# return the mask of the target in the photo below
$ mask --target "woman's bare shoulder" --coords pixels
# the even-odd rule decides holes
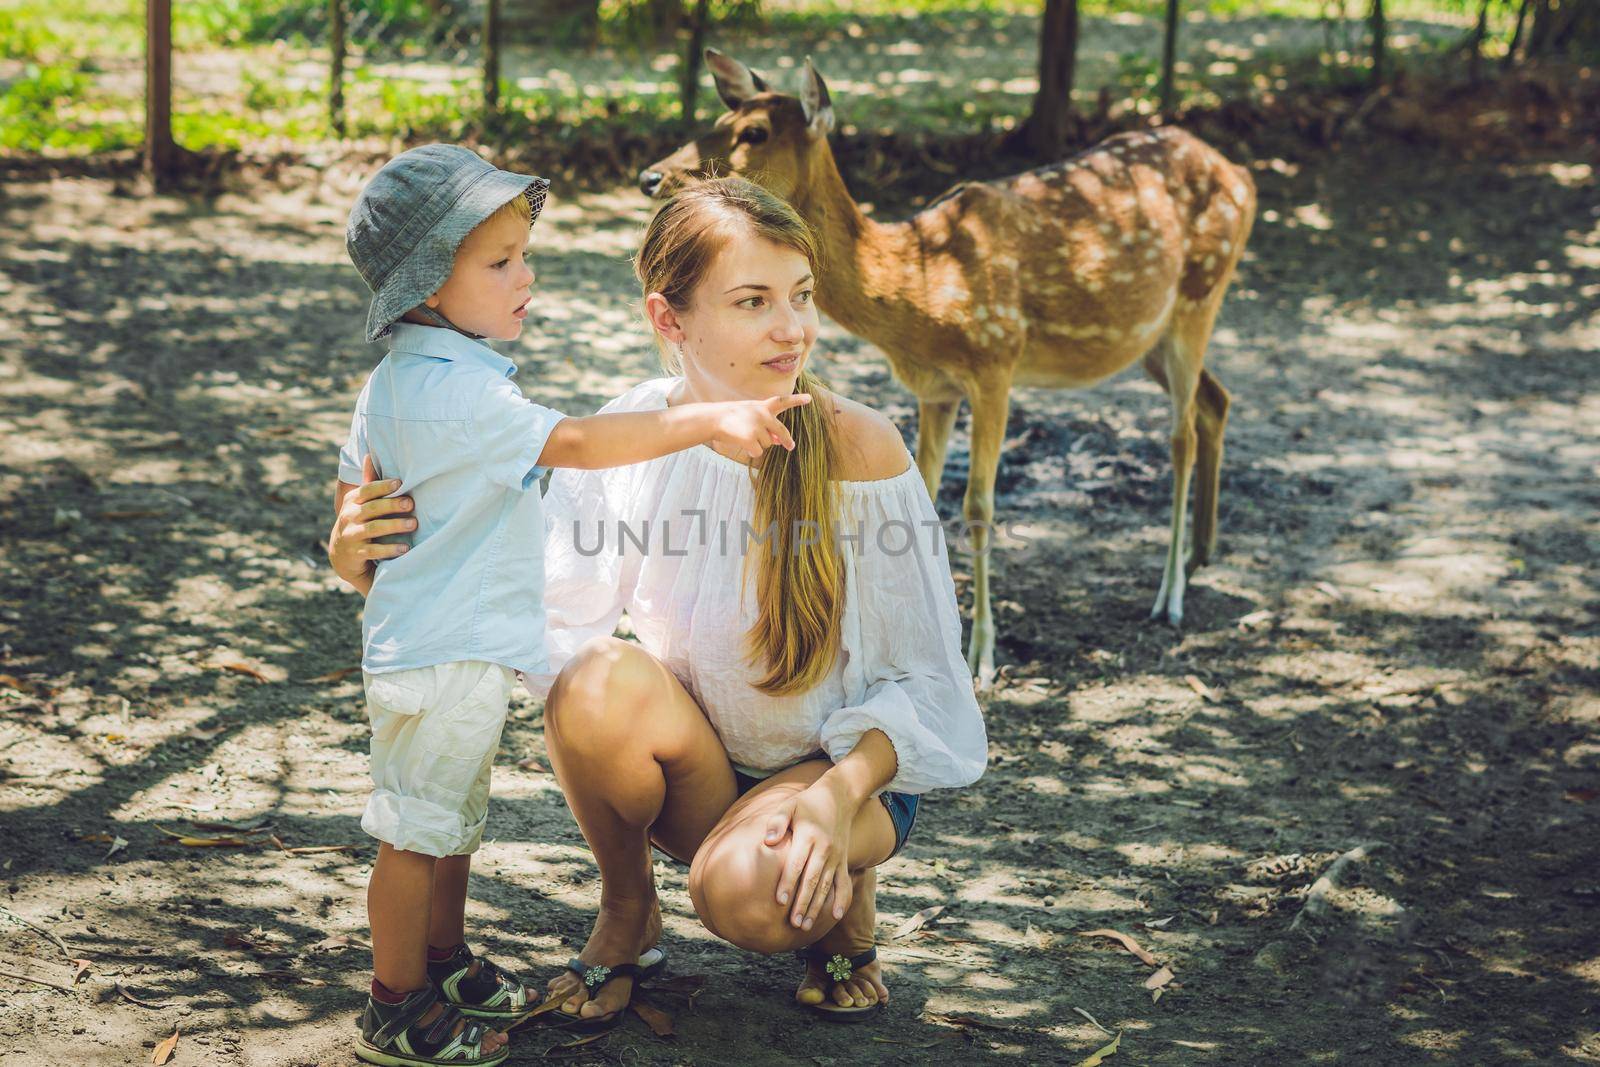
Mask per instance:
[[[838,478],[847,481],[874,481],[893,477],[904,472],[910,466],[910,458],[899,430],[885,415],[870,407],[835,393],[829,393],[826,399],[833,407],[839,462]]]

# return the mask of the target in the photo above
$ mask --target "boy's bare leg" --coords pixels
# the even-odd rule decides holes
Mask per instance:
[[[436,867],[441,861],[423,854],[395,849],[385,841],[380,847],[369,884],[368,910],[372,939],[374,975],[383,986],[396,993],[409,993],[427,985],[426,953],[433,910]],[[505,1035],[491,1030],[484,1038],[483,1050],[489,1053],[507,1043]],[[419,1020],[423,1024],[431,1023],[443,1010],[443,1004],[436,1004]],[[466,1025],[464,1019],[455,1032]],[[464,902],[464,868],[462,878]]]
[[[437,860],[434,867],[430,916],[427,933],[428,947],[443,949],[451,948],[465,941],[464,914],[471,860],[471,854],[444,857]]]

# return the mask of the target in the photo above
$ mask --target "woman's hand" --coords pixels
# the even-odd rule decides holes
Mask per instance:
[[[730,451],[741,451],[752,460],[759,459],[766,447],[776,444],[792,451],[796,445],[790,431],[778,418],[779,413],[812,402],[809,393],[795,393],[759,401],[736,401],[717,404],[712,444]]]
[[[790,923],[796,927],[809,930],[830,899],[835,920],[843,918],[851,902],[851,882],[848,867],[850,829],[860,804],[826,776],[800,792],[769,818],[764,843],[775,848],[788,833],[791,837],[787,858],[777,886],[777,903],[790,907]]]
[[[389,497],[402,483],[397,479],[379,480],[371,456],[363,459],[363,483],[351,490],[346,490],[339,504],[328,544],[328,559],[335,573],[342,579],[365,592],[377,560],[395,558],[408,550],[406,545],[377,543],[375,539],[416,529],[416,521],[408,514],[414,506],[410,496]]]

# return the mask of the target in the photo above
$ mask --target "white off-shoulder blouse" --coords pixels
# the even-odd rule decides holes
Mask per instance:
[[[556,470],[546,494],[545,579],[548,673],[527,677],[530,690],[543,695],[562,666],[587,639],[612,633],[625,609],[638,641],[670,669],[704,710],[736,767],[758,778],[821,752],[836,761],[851,751],[865,732],[877,727],[893,742],[899,766],[887,789],[914,794],[971,784],[986,764],[986,733],[961,648],[960,621],[942,528],[916,467],[882,481],[841,481],[840,543],[847,577],[840,654],[824,682],[802,694],[774,698],[753,687],[761,675],[748,656],[747,635],[756,618],[754,582],[743,582],[744,553],[767,551],[753,526],[754,493],[750,468],[703,445],[646,463],[598,471]],[[605,412],[663,409],[678,378],[646,381],[604,407]]]

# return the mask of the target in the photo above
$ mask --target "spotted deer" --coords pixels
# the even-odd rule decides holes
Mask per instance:
[[[984,686],[993,680],[995,635],[989,582],[995,483],[1013,386],[1086,387],[1137,363],[1167,392],[1174,415],[1170,446],[1174,468],[1169,547],[1152,617],[1181,624],[1187,575],[1210,560],[1216,544],[1219,476],[1230,395],[1203,364],[1214,321],[1252,229],[1257,197],[1249,174],[1197,137],[1175,128],[1118,134],[1065,161],[995,181],[961,183],[906,221],[887,223],[868,218],[848,193],[827,139],[836,122],[828,88],[808,58],[797,97],[774,91],[761,76],[736,60],[708,48],[707,63],[727,110],[706,133],[640,173],[641,190],[660,199],[699,176],[730,173],[746,176],[788,200],[820,237],[824,265],[815,298],[824,314],[884,350],[895,375],[920,401],[916,461],[931,495],[937,496],[950,435],[963,397],[971,404],[970,466],[963,508],[973,546],[973,620],[967,661]],[[1197,467],[1193,544],[1184,566],[1187,496]]]

